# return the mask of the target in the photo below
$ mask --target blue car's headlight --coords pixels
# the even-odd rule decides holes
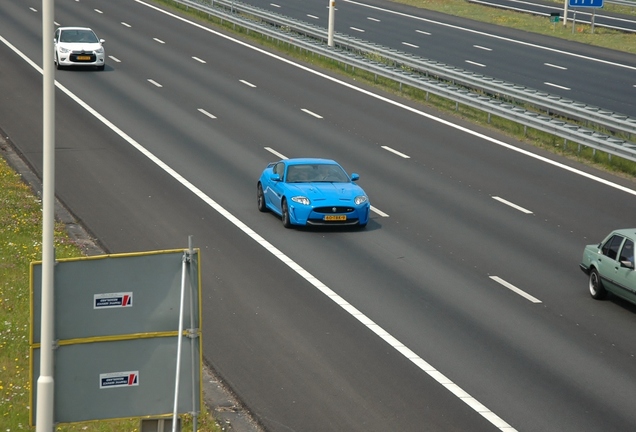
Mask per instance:
[[[310,205],[310,201],[307,197],[301,196],[296,196],[291,198],[292,201],[298,203],[306,205]]]
[[[355,197],[354,201],[356,205],[359,205],[364,203],[368,201],[368,200],[367,196],[363,195],[361,196],[359,196]]]

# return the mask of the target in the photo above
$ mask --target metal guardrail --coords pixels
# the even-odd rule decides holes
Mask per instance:
[[[326,29],[248,5],[228,0],[173,0],[179,3],[266,36],[363,70],[413,87],[518,123],[562,138],[636,162],[636,143],[631,142],[568,122],[558,116],[608,129],[613,132],[626,134],[630,137],[636,133],[636,119],[599,108],[482,75],[402,52],[338,33],[334,37],[335,47],[328,47]],[[530,105],[543,112],[526,110],[521,104]]]

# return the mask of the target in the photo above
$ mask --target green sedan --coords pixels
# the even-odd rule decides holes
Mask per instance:
[[[634,243],[636,239],[636,228],[614,230],[599,244],[585,246],[580,267],[582,271],[588,275],[589,281],[588,285],[591,296],[595,299],[601,299],[605,297],[608,291],[636,305],[636,273],[634,269]]]

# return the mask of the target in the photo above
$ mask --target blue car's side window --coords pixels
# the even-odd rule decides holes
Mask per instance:
[[[621,244],[623,240],[623,237],[617,235],[613,235],[603,246],[602,249],[602,253],[609,258],[615,260],[617,259],[619,249]]]

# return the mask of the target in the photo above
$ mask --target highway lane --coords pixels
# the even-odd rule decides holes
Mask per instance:
[[[338,2],[335,18],[336,31],[468,70],[607,109],[632,116],[636,115],[633,99],[636,89],[636,56],[493,25],[381,0],[361,2],[344,0]],[[325,4],[314,2],[247,0],[246,3],[309,22],[327,28],[328,12]],[[551,25],[546,17],[546,26]]]
[[[181,36],[193,51],[210,50],[216,41],[166,19],[152,14],[153,30],[163,27],[162,44],[149,37],[143,43],[106,36],[122,64],[104,74],[64,71],[56,75],[151,149],[326,284],[519,430],[594,430],[603,425],[622,429],[634,423],[628,401],[633,385],[628,378],[634,349],[628,331],[634,311],[609,302],[591,302],[585,293],[583,276],[576,267],[582,245],[614,226],[628,223],[633,206],[624,193],[457,130],[311,75],[230,44],[218,44],[215,69],[202,73],[196,60],[165,71],[150,59],[161,54],[157,47],[175,45]],[[209,296],[206,300],[206,356],[271,430],[372,429],[420,430],[420,424],[430,424],[430,430],[489,430],[490,426],[452,400],[433,382],[272,257],[108,132],[94,146],[82,139],[103,128],[59,97],[62,121],[82,129],[62,131],[60,195],[114,252],[173,246],[193,231],[203,246]],[[263,143],[286,155],[331,154],[362,175],[362,184],[371,194],[373,204],[390,214],[389,218],[375,217],[367,232],[283,230],[277,217],[256,213],[253,192],[256,175],[272,155],[263,149]],[[37,159],[37,130],[21,127],[27,118],[4,108],[2,127]],[[230,89],[232,94],[219,103],[214,128],[195,107]],[[544,301],[538,307],[495,283],[489,276],[498,275]],[[145,9],[123,12],[114,6],[104,14],[120,14],[144,35]],[[37,97],[25,98],[25,88],[4,88],[25,106],[17,112],[37,112]],[[140,43],[137,66],[128,66],[124,47]],[[260,69],[245,80],[257,87],[235,84],[250,63]],[[529,216],[491,197],[501,196],[534,211]],[[149,71],[159,70],[160,89],[143,82]],[[92,22],[92,11],[72,8],[69,12]],[[385,144],[412,156],[406,160],[381,148]],[[325,114],[322,121],[299,110],[310,102],[312,112]],[[625,405],[612,406],[613,394],[625,395]],[[174,80],[192,85],[186,98]],[[94,22],[114,29],[121,19]],[[10,76],[23,77],[30,74],[21,69]],[[611,354],[599,354],[614,344]]]

